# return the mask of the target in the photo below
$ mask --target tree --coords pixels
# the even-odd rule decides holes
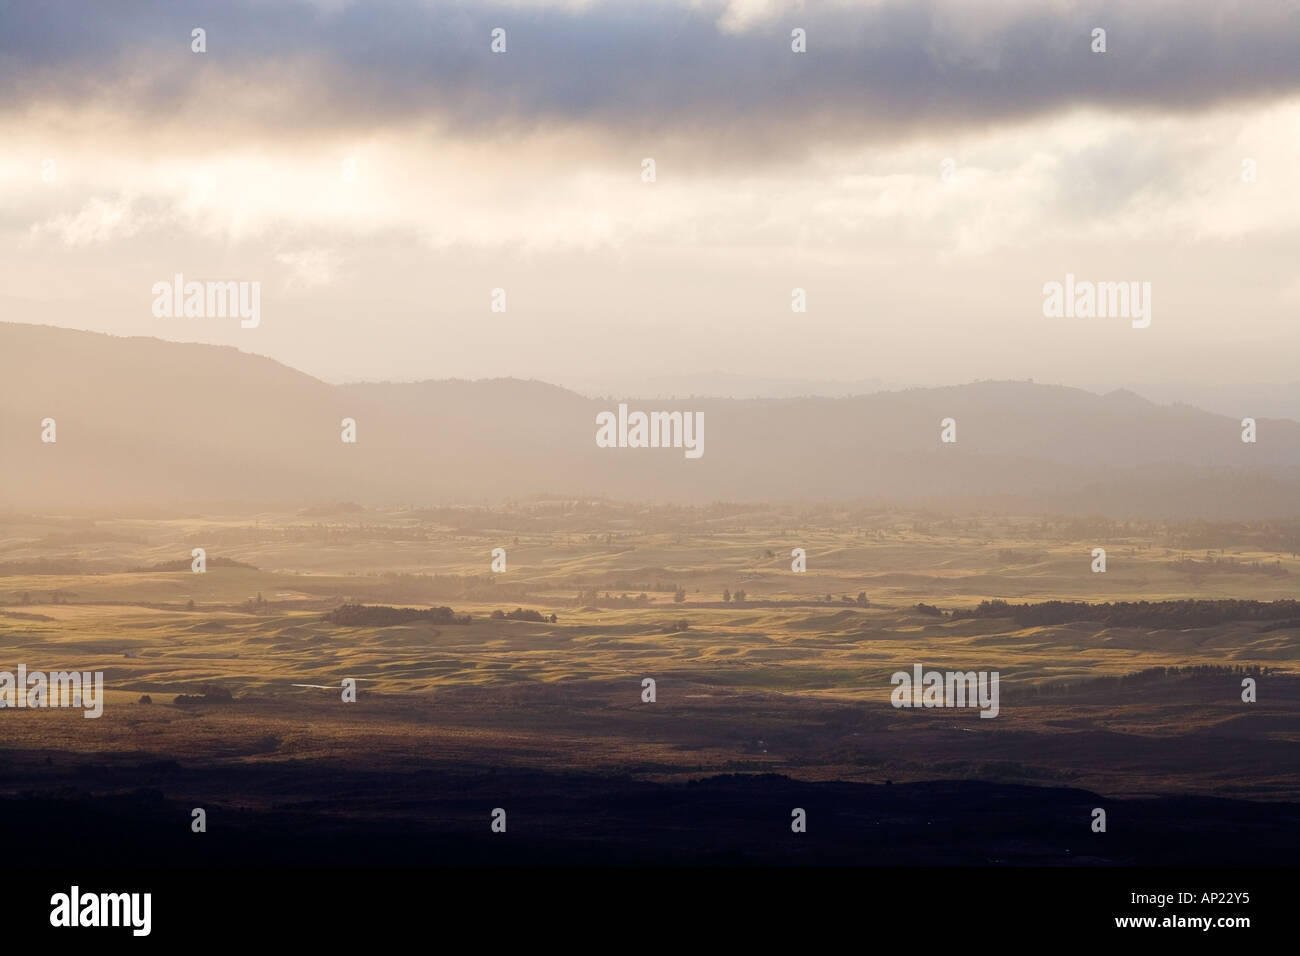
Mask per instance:
[[[674,593],[673,599],[675,603],[683,603],[686,597],[686,593],[684,589],[679,586]]]
[[[738,589],[734,595],[734,603],[739,604],[743,604],[746,597],[746,592],[742,589]]]
[[[729,603],[731,600],[731,593],[729,589],[724,589],[723,595],[723,599],[724,603]]]
[[[864,591],[860,591],[858,595],[856,601],[859,606],[864,607],[869,606],[869,601]]]

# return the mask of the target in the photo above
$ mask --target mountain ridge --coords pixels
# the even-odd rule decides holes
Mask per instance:
[[[330,384],[269,358],[235,348],[0,322],[0,504],[7,507],[66,508],[214,501],[358,501],[365,504],[483,502],[545,491],[686,503],[726,500],[876,500],[1018,511],[1238,519],[1292,515],[1300,498],[1300,422],[1260,418],[1256,444],[1242,443],[1240,420],[1183,405],[1159,405],[1122,388],[1101,396],[1077,387],[993,380],[829,398],[594,399],[536,379],[437,380]],[[595,414],[616,409],[621,400],[632,410],[704,413],[704,456],[688,460],[680,448],[597,448]],[[57,421],[57,443],[42,443],[40,422],[48,416]],[[344,418],[357,421],[357,444],[339,440]],[[956,443],[940,442],[941,420],[956,419]]]

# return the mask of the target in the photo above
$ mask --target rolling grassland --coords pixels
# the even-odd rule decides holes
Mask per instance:
[[[698,515],[672,530],[637,530],[624,514],[555,518],[478,514],[473,529],[406,512],[100,520],[13,518],[3,527],[0,590],[0,667],[104,672],[104,717],[88,721],[77,708],[4,709],[0,793],[156,793],[181,803],[271,813],[289,808],[346,819],[422,817],[459,775],[468,794],[495,776],[671,787],[733,775],[818,785],[978,785],[1066,788],[1118,799],[1167,798],[1300,802],[1300,622],[1292,618],[1137,624],[1085,618],[1038,625],[996,609],[971,616],[980,603],[1292,600],[1300,562],[1264,530],[1232,547],[1171,547],[1182,531],[1163,525],[1112,528],[1104,538],[1034,519],[965,518],[942,527],[919,515],[884,513],[842,532],[775,511],[726,518],[710,529]],[[1001,674],[998,719],[984,720],[975,709],[893,707],[891,675],[915,666]],[[469,623],[333,624],[329,612],[344,603],[401,608],[449,607]],[[1091,571],[1093,546],[1107,548],[1107,572]],[[190,570],[192,548],[202,548],[209,564],[202,575]],[[807,572],[791,572],[791,548],[806,549]],[[1240,699],[1246,675],[1257,680],[1257,703]],[[507,571],[489,571],[496,547],[506,549]],[[356,702],[343,703],[340,687],[356,680]],[[655,702],[642,701],[643,679],[656,681]]]

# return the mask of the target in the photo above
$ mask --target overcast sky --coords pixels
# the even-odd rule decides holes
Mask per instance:
[[[211,4],[103,0],[4,5],[0,18],[0,318],[127,334],[236,345],[333,381],[515,375],[583,388],[716,371],[745,376],[947,384],[982,378],[1032,378],[1045,382],[1294,381],[1300,326],[1300,2],[822,2],[474,3],[229,0]],[[188,279],[261,282],[261,325],[245,330],[235,318],[155,318],[152,285],[179,272]],[[1151,282],[1151,326],[1136,329],[1124,318],[1045,318],[1043,284],[1077,280]],[[506,289],[506,313],[490,312],[492,289]],[[807,313],[791,312],[793,288],[806,289]],[[206,30],[206,53],[191,52],[193,29]],[[794,29],[806,31],[806,53],[791,51]],[[1093,29],[1105,28],[1106,52],[1093,52]],[[505,53],[490,50],[496,27],[505,29]],[[656,182],[643,182],[643,159],[655,160]]]

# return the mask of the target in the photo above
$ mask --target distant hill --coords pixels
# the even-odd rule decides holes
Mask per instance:
[[[1132,390],[1160,404],[1185,403],[1201,409],[1231,416],[1248,414],[1257,418],[1262,416],[1300,420],[1300,382],[1286,383],[1231,384],[1221,385],[1190,383],[1134,384]],[[1108,391],[1104,388],[1092,388],[1093,391]]]
[[[596,414],[617,406],[539,382],[512,380],[329,385],[269,359],[231,349],[0,322],[0,507],[43,509],[113,508],[227,502],[321,506],[343,501],[375,505],[492,501],[544,492],[664,501],[873,499],[961,508],[1218,519],[1274,517],[1300,512],[1300,424],[1287,419],[1259,419],[1257,444],[1241,443],[1239,419],[1180,405],[1161,406],[1123,390],[1101,396],[1079,389],[1022,382],[988,382],[837,398],[628,400],[631,409],[704,411],[704,456],[690,461],[680,449],[602,449],[595,446]],[[940,444],[940,420],[957,420],[957,444]],[[340,421],[357,419],[357,445],[340,442]],[[44,417],[57,419],[57,444],[39,441]]]

